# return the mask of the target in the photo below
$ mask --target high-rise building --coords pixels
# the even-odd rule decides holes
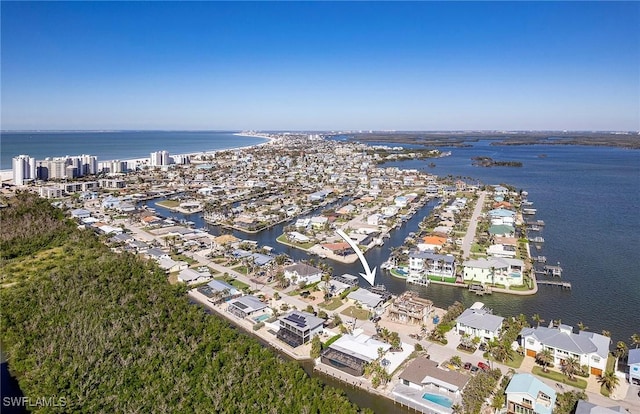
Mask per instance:
[[[15,185],[23,185],[25,180],[31,180],[36,179],[36,163],[34,158],[27,155],[20,155],[13,158],[13,177]]]
[[[150,165],[151,167],[162,166],[166,166],[170,164],[170,159],[169,152],[165,150],[161,151],[152,152],[150,155]]]

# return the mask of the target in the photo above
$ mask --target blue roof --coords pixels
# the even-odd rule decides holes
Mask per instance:
[[[510,393],[525,393],[530,396],[534,404],[534,409],[537,414],[551,414],[555,405],[556,395],[555,391],[550,387],[530,374],[514,374],[505,391],[508,397]],[[540,393],[544,394],[550,398],[550,403],[548,407],[539,400],[538,397]]]

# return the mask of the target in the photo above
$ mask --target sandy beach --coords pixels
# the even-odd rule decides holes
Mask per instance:
[[[208,151],[194,152],[182,154],[170,154],[170,156],[189,156],[189,157],[214,155],[219,152],[239,150],[268,145],[278,140],[265,134],[259,134],[235,133],[232,135],[240,137],[262,138],[267,139],[267,141],[259,144],[249,145],[216,150]],[[149,161],[148,156],[143,158],[137,158],[121,159],[117,161],[126,162],[129,167],[140,165],[146,165]],[[13,171],[9,168],[4,170],[0,170],[0,182],[4,182],[13,180]],[[98,162],[112,162],[117,160],[98,160]]]

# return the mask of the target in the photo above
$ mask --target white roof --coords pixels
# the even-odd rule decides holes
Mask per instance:
[[[360,359],[370,362],[378,358],[378,349],[382,347],[385,352],[391,348],[391,345],[374,339],[367,335],[361,334],[356,336],[345,334],[329,346],[343,353],[358,357]]]

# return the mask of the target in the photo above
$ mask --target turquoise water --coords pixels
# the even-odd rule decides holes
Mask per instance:
[[[269,319],[270,315],[266,314],[263,314],[253,319],[257,322],[261,322],[267,319]]]
[[[452,400],[449,398],[441,395],[428,393],[424,393],[422,397],[424,399],[445,407],[450,408],[451,408],[452,404]]]

